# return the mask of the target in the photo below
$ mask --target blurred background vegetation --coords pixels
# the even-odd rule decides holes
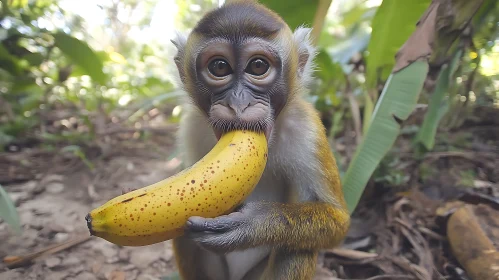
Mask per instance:
[[[173,131],[182,111],[179,101],[184,94],[175,84],[174,49],[170,41],[176,31],[188,32],[202,15],[220,4],[218,0],[111,0],[107,1],[37,0],[2,0],[0,16],[0,150],[4,153],[13,153],[35,147],[54,152],[68,152],[78,156],[91,169],[93,160],[87,156],[90,146],[104,151],[107,142],[117,141],[112,136],[125,134],[124,141],[144,141],[157,132]],[[279,12],[293,28],[303,24],[316,27],[318,52],[316,77],[308,97],[320,111],[343,175],[368,130],[378,101],[395,63],[395,55],[416,28],[416,24],[432,1],[362,0],[306,1],[284,1],[268,0],[262,2]],[[416,107],[420,119],[403,126],[401,133],[412,138],[414,151],[433,150],[436,131],[443,133],[457,127],[477,107],[499,108],[499,8],[496,0],[485,0],[471,24],[458,39],[453,53],[440,53],[440,66],[454,59],[453,68],[444,88],[438,87],[440,71],[429,72]],[[392,168],[394,159],[388,155],[380,164],[373,164],[375,181],[395,185],[405,184],[408,180],[403,171]],[[432,95],[436,88],[444,93]]]

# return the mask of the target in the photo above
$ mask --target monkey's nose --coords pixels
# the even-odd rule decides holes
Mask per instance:
[[[231,109],[238,115],[242,114],[251,104],[250,103],[246,104],[234,104],[230,103],[232,104],[228,104]]]

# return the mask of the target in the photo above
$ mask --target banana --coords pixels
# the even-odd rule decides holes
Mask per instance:
[[[168,240],[183,235],[183,227],[190,216],[197,216],[212,218],[229,213],[243,201],[252,191],[260,179],[266,166],[268,149],[266,137],[263,133],[241,130],[225,133],[210,152],[192,166],[170,177],[156,183],[116,197],[89,212],[86,217],[87,225],[91,234],[121,246],[144,246]]]

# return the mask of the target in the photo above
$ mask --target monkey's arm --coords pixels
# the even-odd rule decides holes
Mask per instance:
[[[349,215],[346,209],[323,202],[301,202],[294,203],[254,202],[244,206],[238,211],[225,216],[209,219],[198,217],[191,217],[187,224],[188,231],[187,235],[196,241],[202,246],[214,251],[226,252],[263,245],[268,245],[275,248],[284,248],[288,250],[317,250],[334,247],[339,244],[346,234],[349,224]]]

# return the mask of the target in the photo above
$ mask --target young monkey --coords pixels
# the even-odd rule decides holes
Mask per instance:
[[[187,280],[204,279],[221,280],[264,279],[275,280],[312,279],[315,271],[318,250],[337,246],[345,236],[350,222],[335,161],[326,139],[325,130],[315,109],[301,97],[311,79],[314,50],[309,41],[310,29],[300,27],[294,33],[279,16],[262,5],[251,1],[234,1],[210,12],[201,19],[188,37],[179,36],[172,41],[178,50],[175,60],[181,82],[189,97],[180,124],[179,139],[185,167],[192,165],[210,151],[224,132],[233,129],[251,129],[265,132],[269,145],[268,163],[260,181],[251,195],[236,212],[215,218],[192,217],[187,221],[185,235],[173,240],[177,264],[182,278]]]

